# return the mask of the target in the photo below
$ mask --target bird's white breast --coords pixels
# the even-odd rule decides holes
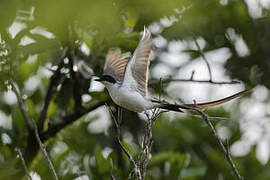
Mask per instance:
[[[111,97],[114,102],[115,103],[120,106],[129,110],[137,112],[141,112],[148,109],[151,109],[153,105],[152,104],[148,99],[144,97],[136,91],[131,89],[125,88],[127,87],[122,87],[118,84],[109,85],[105,85],[108,90]]]

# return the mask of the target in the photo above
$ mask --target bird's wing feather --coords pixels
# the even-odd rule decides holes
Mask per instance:
[[[120,49],[118,48],[113,48],[115,49],[110,49],[108,53],[107,54],[105,63],[104,68],[104,75],[109,75],[113,77],[116,81],[121,82],[123,81],[124,77],[125,69],[128,62],[131,56],[131,54],[129,53],[122,54]]]
[[[123,82],[123,86],[129,87],[130,88],[134,88],[143,96],[147,96],[148,88],[147,90],[148,80],[148,76],[150,60],[150,54],[152,50],[152,43],[151,34],[149,30],[145,28],[143,36],[140,41],[138,46],[135,51],[132,58],[131,59],[128,63],[125,73],[124,81]]]

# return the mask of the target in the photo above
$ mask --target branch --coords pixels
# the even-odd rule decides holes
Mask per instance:
[[[61,80],[61,70],[64,64],[64,63],[62,60],[61,62],[58,66],[57,70],[56,70],[51,78],[48,90],[46,96],[43,108],[40,114],[38,121],[38,127],[39,131],[43,131],[43,129],[45,125],[45,121],[47,117],[47,114],[50,103],[57,89],[57,87],[59,83]]]
[[[41,150],[42,150],[43,156],[44,154],[45,159],[47,162],[52,173],[55,180],[58,180],[58,178],[52,162],[49,157],[45,148],[43,145],[41,140],[39,136],[38,129],[37,125],[34,122],[34,129],[36,140],[37,140]]]
[[[113,161],[111,157],[110,159],[110,178],[111,180],[115,180],[115,178],[113,174]]]
[[[147,125],[145,129],[145,133],[143,137],[142,148],[142,149],[137,160],[137,163],[139,163],[141,168],[141,172],[143,179],[145,179],[147,167],[148,163],[150,159],[152,147],[153,143],[154,143],[152,135],[152,127],[154,123],[161,113],[165,112],[167,111],[160,111],[160,109],[156,108],[152,110],[152,112],[151,116],[146,113],[145,114],[147,117]],[[144,153],[144,158],[142,158],[143,156]]]
[[[110,107],[107,105],[109,111],[112,117],[114,122],[117,129],[117,137],[116,137],[119,144],[121,148],[126,155],[133,166],[134,170],[130,173],[129,177],[131,177],[134,171],[136,175],[139,180],[143,180],[140,169],[130,153],[126,150],[121,141],[121,129],[120,124],[122,117],[122,108],[120,107],[118,107],[118,115],[116,119],[115,116],[114,116],[112,111]]]
[[[200,46],[194,34],[194,33],[191,32],[192,36],[193,39],[199,51],[201,56],[204,60],[207,66],[208,71],[210,80],[208,81],[212,82],[213,80],[212,74],[212,70],[208,60],[207,59]]]
[[[39,137],[38,133],[38,129],[35,122],[29,116],[26,109],[27,109],[27,107],[24,103],[22,98],[20,94],[20,92],[13,81],[11,79],[11,83],[10,84],[12,89],[16,95],[16,96],[18,100],[19,106],[26,121],[27,127],[28,125],[29,132],[32,132],[33,128],[34,130],[35,136],[37,141],[39,144],[40,148],[42,151],[44,156],[47,161],[52,172],[55,180],[58,180],[58,178],[52,163],[48,156],[48,155]]]
[[[196,80],[192,78],[186,79],[178,79],[168,78],[164,78],[166,79],[162,79],[162,83],[177,82],[186,82],[203,83],[207,83],[215,85],[235,84],[239,84],[241,82],[237,81],[219,81],[203,80]],[[155,80],[157,81],[149,82],[150,86],[154,86],[159,84],[160,82],[160,80]]]
[[[207,115],[199,109],[197,108],[190,108],[193,110],[199,113],[206,123],[210,129],[213,135],[216,139],[221,149],[225,156],[233,171],[238,180],[243,180],[243,179],[239,173],[233,161],[232,160],[228,147],[227,145],[227,150],[221,140],[217,134],[215,129],[209,119]]]
[[[213,80],[212,74],[212,70],[208,60],[207,59],[197,40],[195,34],[191,31],[189,31],[185,23],[182,21],[183,26],[191,35],[200,54],[203,59],[205,62],[206,63],[209,75],[209,81],[212,82]]]
[[[13,149],[16,151],[14,152],[17,152],[19,158],[21,159],[22,163],[23,166],[26,174],[30,180],[32,180],[32,177],[31,177],[28,169],[25,161],[22,154],[21,150],[18,148]]]
[[[48,139],[56,134],[61,130],[67,126],[67,125],[71,124],[84,115],[92,111],[105,104],[110,102],[110,99],[106,99],[106,100],[99,102],[90,107],[90,108],[78,111],[77,111],[74,113],[66,116],[62,118],[62,122],[51,126],[52,127],[49,127],[47,131],[41,134],[41,140],[44,141]]]
[[[9,85],[11,86],[11,90],[15,93],[16,96],[18,101],[18,105],[21,112],[25,121],[28,131],[34,130],[32,129],[34,128],[33,125],[31,119],[28,114],[27,111],[27,107],[23,101],[22,97],[19,90],[18,89],[14,81],[12,80],[10,80]]]
[[[137,159],[135,160],[125,147],[123,145],[120,139],[121,139],[121,129],[120,124],[122,117],[122,108],[118,106],[118,110],[117,119],[114,115],[112,111],[109,106],[107,106],[109,111],[111,115],[117,130],[117,134],[116,138],[122,150],[126,155],[133,166],[133,170],[129,173],[128,179],[132,179],[132,178],[135,174],[139,180],[144,180],[146,175],[147,165],[150,159],[151,155],[151,151],[153,143],[152,132],[152,127],[155,121],[161,113],[166,112],[164,111],[159,111],[161,110],[157,108],[153,110],[152,109],[152,114],[151,116],[146,113],[147,119],[148,119],[147,123],[143,137],[141,148],[141,151],[140,151]]]
[[[69,53],[68,54],[69,64],[69,68],[72,81],[73,87],[73,96],[75,103],[75,108],[78,109],[78,110],[83,108],[82,105],[81,94],[81,90],[79,81],[77,76],[76,73],[73,68],[75,59],[74,50],[75,49],[71,48]]]
[[[230,118],[222,117],[209,117],[208,115],[208,119],[211,121],[228,121],[229,119]],[[203,119],[200,115],[188,114],[188,115],[196,118]]]

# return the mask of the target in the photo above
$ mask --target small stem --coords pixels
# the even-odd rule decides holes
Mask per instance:
[[[36,124],[34,120],[32,120],[28,114],[27,109],[26,111],[27,107],[26,104],[24,104],[22,97],[21,97],[19,89],[18,89],[13,81],[11,81],[11,85],[12,89],[16,95],[16,96],[18,100],[19,106],[26,121],[28,127],[30,131],[34,130],[35,135],[36,139],[39,144],[40,148],[42,151],[45,158],[48,163],[49,167],[52,172],[53,176],[55,180],[59,180],[58,179],[56,172],[50,159],[41,141],[38,133],[38,129]]]
[[[203,59],[205,62],[206,63],[209,75],[209,82],[212,82],[213,81],[212,70],[208,60],[207,59],[197,40],[195,35],[192,31],[188,30],[188,29],[185,23],[182,21],[183,26],[191,35],[200,54]]]
[[[113,161],[110,157],[110,178],[111,180],[115,180],[115,178],[113,174]]]
[[[213,135],[216,139],[221,149],[225,156],[233,171],[238,180],[243,180],[243,176],[242,178],[236,167],[231,157],[228,146],[227,144],[227,150],[221,140],[217,134],[215,129],[212,124],[208,118],[208,116],[199,109],[195,108],[193,108],[193,110],[199,113],[202,117],[210,129]]]
[[[17,152],[20,159],[21,159],[22,163],[23,166],[26,174],[30,180],[32,180],[32,177],[31,177],[28,169],[25,161],[22,154],[21,150],[19,148],[15,148],[15,152]]]
[[[48,109],[52,99],[53,99],[55,92],[56,94],[57,87],[59,83],[60,82],[62,77],[61,72],[61,70],[64,64],[63,59],[60,64],[59,64],[57,69],[54,73],[50,79],[50,83],[48,88],[47,93],[45,98],[43,107],[38,120],[38,125],[39,131],[43,131],[44,127],[46,123],[46,121]]]
[[[134,170],[135,173],[137,177],[139,180],[143,180],[140,169],[130,153],[128,151],[123,145],[121,141],[121,129],[120,124],[122,117],[122,108],[119,106],[118,105],[117,119],[115,117],[113,114],[113,113],[110,107],[106,104],[115,124],[115,125],[117,129],[117,137],[116,137],[119,144],[122,150],[126,155],[133,166]],[[131,173],[130,176],[131,177]],[[131,172],[132,173],[133,171]]]
[[[190,79],[192,78],[186,79],[178,79],[168,78],[164,78],[163,80],[162,78],[162,83],[177,82],[186,82],[203,83],[208,83],[214,85],[227,85],[240,84],[240,82],[238,81],[222,81],[200,80],[195,80],[194,78]],[[160,81],[154,81],[149,83],[150,86],[154,86],[160,84]]]
[[[22,97],[19,90],[18,89],[13,80],[10,80],[10,83],[12,91],[14,92],[16,96],[18,101],[18,105],[21,112],[24,118],[28,131],[29,131],[33,130],[33,126],[30,116],[29,116],[27,111],[27,107],[23,101]]]
[[[58,180],[58,178],[52,162],[49,157],[47,152],[40,139],[37,126],[33,121],[34,126],[34,130],[36,139],[37,140],[41,150],[42,150],[42,152],[47,162],[52,173],[55,180]]]

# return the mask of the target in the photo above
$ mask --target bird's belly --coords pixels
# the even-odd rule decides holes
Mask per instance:
[[[112,98],[115,103],[120,106],[126,109],[137,112],[141,112],[147,109],[149,109],[150,104],[149,103],[145,98],[138,93],[133,91],[131,92],[120,88],[119,91],[114,93],[114,95],[111,95]]]

